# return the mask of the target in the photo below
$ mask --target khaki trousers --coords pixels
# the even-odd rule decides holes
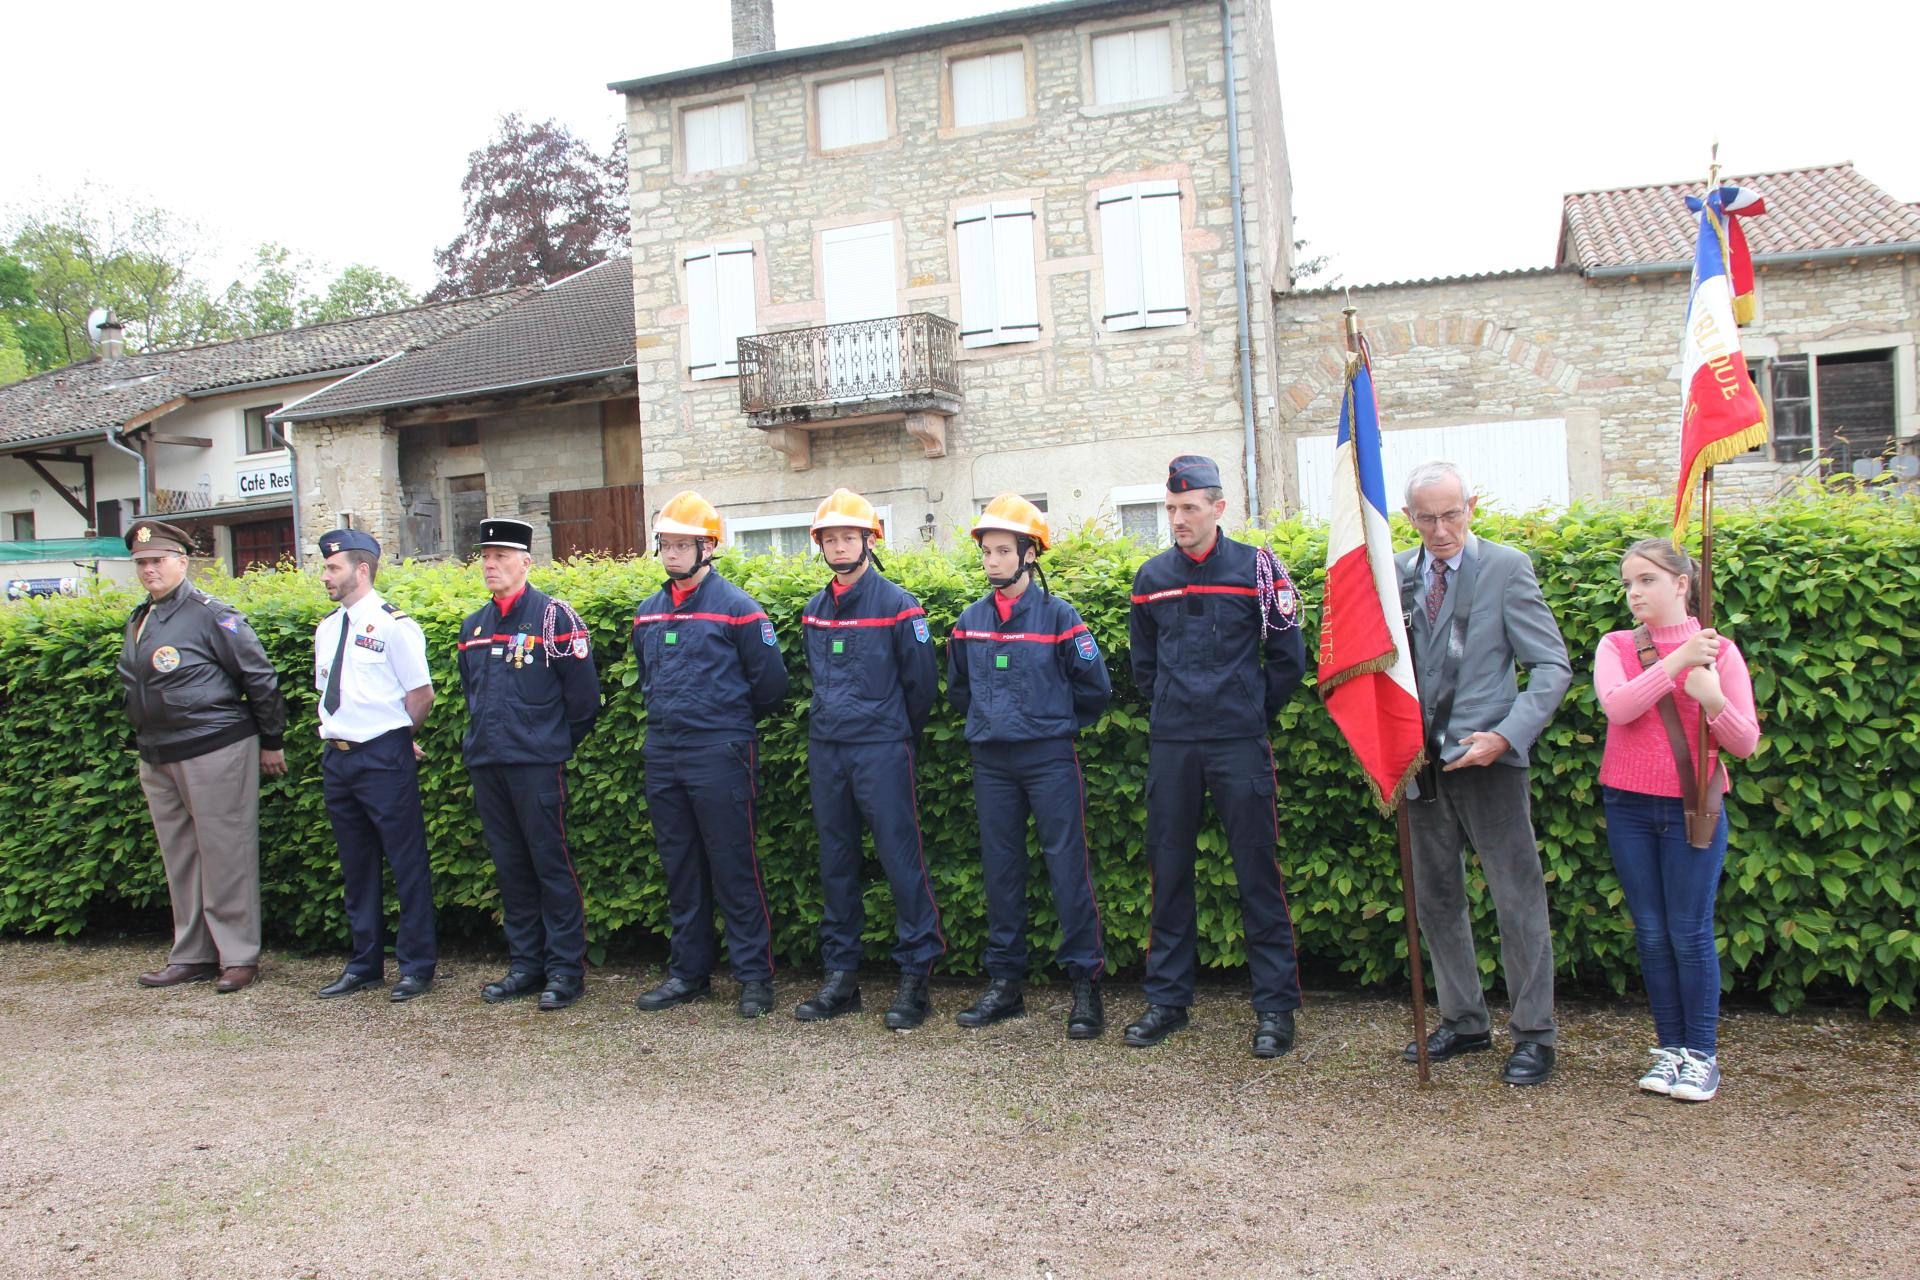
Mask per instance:
[[[175,934],[170,964],[217,963],[225,967],[258,965],[261,943],[261,910],[258,838],[259,738],[255,736],[183,761],[158,765],[141,760],[139,770],[168,880]]]

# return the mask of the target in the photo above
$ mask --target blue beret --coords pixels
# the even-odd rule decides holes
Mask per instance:
[[[379,543],[371,535],[359,530],[349,529],[337,529],[324,534],[319,540],[319,546],[323,557],[346,551],[362,551],[378,557],[381,552]]]
[[[1199,455],[1183,455],[1170,462],[1167,491],[1178,493],[1199,489],[1223,487],[1217,464],[1210,458]]]

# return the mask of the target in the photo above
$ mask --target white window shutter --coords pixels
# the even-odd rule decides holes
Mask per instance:
[[[1103,320],[1108,330],[1124,330],[1142,327],[1146,319],[1143,287],[1137,190],[1133,184],[1109,189],[1101,193],[1098,204],[1102,239],[1102,269],[1104,280]]]
[[[738,339],[756,333],[755,296],[752,246],[744,244],[719,247],[715,252],[718,325],[715,376],[738,376]]]
[[[747,104],[743,99],[717,105],[715,109],[719,159],[716,167],[729,167],[743,164],[747,157]]]
[[[971,57],[952,62],[951,68],[954,120],[955,126],[970,126],[989,122],[997,118],[993,113],[993,90],[990,59],[982,57]]]
[[[1147,326],[1183,324],[1188,319],[1178,184],[1171,182],[1138,183],[1139,238],[1141,262],[1142,294],[1145,313],[1142,323]]]
[[[1169,26],[1154,26],[1131,32],[1135,100],[1147,100],[1168,97],[1173,93],[1172,54]]]
[[[885,77],[883,73],[859,78],[854,81],[857,109],[855,142],[864,143],[884,139],[887,135],[885,100]]]
[[[995,202],[992,219],[993,253],[996,276],[997,317],[1002,341],[1029,341],[1039,337],[1039,323],[1034,248],[1034,215],[1031,200]]]
[[[1096,104],[1101,105],[1128,101],[1134,99],[1132,67],[1132,32],[1097,35],[1092,39],[1093,71]]]
[[[1021,118],[1027,114],[1025,54],[1020,48],[991,55],[994,110],[994,120],[1009,120]]]
[[[718,301],[716,261],[713,250],[703,250],[687,256],[685,263],[689,347],[687,361],[689,375],[695,379],[726,376],[724,371],[716,368],[720,317]]]
[[[815,92],[819,119],[819,145],[823,150],[851,146],[884,139],[887,135],[884,74],[874,74],[820,84]]]
[[[960,210],[955,221],[961,292],[961,339],[964,347],[986,346],[996,342],[999,323],[996,272],[993,257],[992,205],[979,205]]]
[[[824,150],[848,145],[852,135],[852,87],[849,81],[836,81],[819,85],[816,94],[818,117],[819,146]]]
[[[686,110],[681,118],[685,151],[685,171],[697,172],[719,167],[716,157],[719,151],[717,114],[710,106]]]

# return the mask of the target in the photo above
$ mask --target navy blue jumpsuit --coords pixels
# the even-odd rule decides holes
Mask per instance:
[[[566,608],[549,615],[550,597],[528,585],[503,611],[493,600],[464,620],[459,643],[459,670],[470,721],[463,743],[478,812],[497,872],[511,971],[583,978],[586,946],[583,898],[566,839],[564,766],[599,714],[599,689],[590,638],[584,629],[570,629]]]
[[[809,715],[809,762],[811,797],[820,845],[824,901],[821,944],[823,966],[832,971],[858,968],[865,917],[861,868],[862,825],[872,834],[875,852],[893,892],[897,940],[892,954],[904,973],[925,975],[946,947],[921,841],[915,786],[915,744],[937,696],[938,668],[924,612],[913,596],[870,567],[837,598],[830,583],[807,603],[802,619],[813,692]]]
[[[990,978],[1024,980],[1028,970],[1027,817],[1032,812],[1062,932],[1058,961],[1071,978],[1099,979],[1106,963],[1085,833],[1084,784],[1074,743],[1076,732],[1097,720],[1111,699],[1111,679],[1095,640],[1072,606],[1031,583],[1002,621],[992,593],[962,611],[948,645],[948,696],[965,716],[965,735],[970,745],[989,923],[985,965]]]
[[[648,809],[667,884],[672,929],[669,974],[693,983],[706,978],[717,964],[716,904],[725,923],[730,970],[738,982],[770,981],[774,970],[769,913],[756,851],[757,721],[783,704],[790,686],[773,626],[762,607],[741,589],[710,569],[691,592],[676,603],[669,584],[638,606],[631,636],[648,720],[643,750]]]
[[[1272,719],[1292,696],[1304,672],[1304,649],[1293,590],[1280,574],[1277,596],[1263,607],[1256,581],[1256,549],[1222,534],[1200,562],[1173,546],[1145,562],[1134,580],[1129,630],[1134,681],[1151,702],[1147,847],[1153,879],[1153,903],[1144,992],[1151,1003],[1185,1008],[1192,1003],[1198,966],[1194,877],[1204,798],[1209,795],[1225,830],[1239,888],[1255,1011],[1275,1012],[1299,1008],[1301,998],[1291,917],[1277,860],[1276,778],[1268,732]],[[1269,626],[1263,636],[1262,609],[1267,608]]]

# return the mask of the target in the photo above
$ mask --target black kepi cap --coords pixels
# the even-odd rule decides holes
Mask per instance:
[[[134,559],[172,553],[192,555],[194,542],[192,535],[177,526],[155,519],[142,519],[135,522],[124,535],[125,542]]]
[[[1173,459],[1169,466],[1167,491],[1178,493],[1199,489],[1223,487],[1217,464],[1210,458],[1200,455],[1183,455]]]
[[[527,522],[508,518],[494,518],[481,521],[479,540],[474,544],[476,548],[501,547],[531,552],[533,536],[533,526]]]
[[[380,544],[369,534],[355,529],[336,529],[322,535],[318,543],[323,557],[347,551],[362,551],[377,557],[381,554]]]

